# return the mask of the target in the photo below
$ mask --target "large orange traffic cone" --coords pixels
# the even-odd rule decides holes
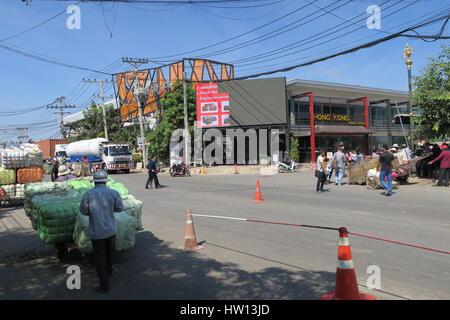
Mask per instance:
[[[256,202],[263,202],[266,201],[262,199],[262,197],[260,189],[260,184],[258,179],[256,182],[256,188],[255,197],[253,201]]]
[[[189,208],[186,212],[185,239],[184,248],[186,250],[194,250],[201,249],[204,247],[202,246],[197,245],[197,243],[194,226],[192,216],[192,210]]]
[[[320,299],[323,300],[376,300],[376,298],[369,295],[359,293],[355,270],[353,265],[351,249],[349,244],[348,235],[348,231],[345,227],[339,228],[339,230],[338,259],[336,277],[335,291],[331,293],[323,295]]]

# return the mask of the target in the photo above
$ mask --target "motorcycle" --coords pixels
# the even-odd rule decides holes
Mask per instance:
[[[277,160],[276,164],[278,168],[278,172],[281,173],[292,172],[296,172],[298,168],[298,163],[292,160],[291,166],[283,162],[278,162]]]
[[[184,164],[173,164],[171,168],[169,169],[169,173],[171,177],[174,177],[178,175],[181,176],[191,176],[191,174],[189,168]]]

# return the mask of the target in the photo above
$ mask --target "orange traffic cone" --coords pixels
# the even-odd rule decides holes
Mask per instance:
[[[323,300],[376,300],[376,298],[369,295],[359,293],[355,270],[353,265],[351,249],[349,244],[348,235],[348,231],[345,227],[339,228],[339,230],[338,259],[336,277],[335,291],[331,293],[323,295],[320,299]]]
[[[197,245],[197,243],[194,226],[192,216],[192,211],[193,210],[189,209],[186,212],[187,216],[186,217],[185,234],[185,238],[184,249],[187,250],[194,250],[201,249],[204,247],[202,246]]]
[[[235,163],[234,170],[234,174],[239,174],[239,172]]]
[[[263,202],[266,201],[262,199],[262,197],[260,189],[260,184],[258,179],[256,182],[256,188],[255,197],[253,201],[256,202]]]

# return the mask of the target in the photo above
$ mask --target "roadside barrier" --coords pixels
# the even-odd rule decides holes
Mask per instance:
[[[193,224],[192,216],[221,219],[249,222],[270,224],[319,229],[339,231],[338,258],[336,277],[335,291],[324,295],[320,298],[323,300],[375,300],[376,298],[359,292],[353,263],[351,250],[348,238],[348,234],[392,243],[445,254],[450,254],[450,251],[437,249],[414,244],[387,239],[358,233],[350,232],[344,227],[339,228],[320,226],[270,221],[233,217],[212,215],[193,214],[191,209],[187,209],[186,214],[187,214],[185,240],[185,249],[194,249],[203,248],[203,246],[198,246],[195,236],[195,232]],[[257,182],[257,193],[259,189],[259,179]],[[257,197],[255,193],[255,202]]]
[[[256,202],[263,202],[266,200],[263,200],[262,195],[260,189],[260,183],[258,179],[256,182],[256,187],[255,196],[253,201]]]
[[[347,228],[343,227],[339,229],[338,257],[336,274],[335,291],[331,293],[321,296],[320,300],[376,300],[376,298],[372,296],[360,293],[358,287],[355,270],[353,263],[351,250],[348,237],[348,233]]]

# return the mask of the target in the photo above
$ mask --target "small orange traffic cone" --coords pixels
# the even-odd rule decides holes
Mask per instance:
[[[338,259],[336,277],[335,291],[331,293],[321,296],[320,300],[376,300],[376,298],[372,296],[360,293],[358,287],[356,276],[352,259],[352,255],[348,237],[348,231],[345,227],[341,227],[339,230]]]
[[[256,202],[263,202],[266,201],[262,199],[262,197],[260,189],[260,184],[258,179],[256,182],[256,188],[255,197],[253,201]]]
[[[184,249],[187,250],[194,250],[201,249],[204,247],[202,246],[197,245],[197,243],[194,226],[192,216],[192,211],[193,210],[189,209],[186,212],[186,217],[185,234],[185,238]]]
[[[234,170],[234,174],[239,174],[239,172],[235,163]]]

